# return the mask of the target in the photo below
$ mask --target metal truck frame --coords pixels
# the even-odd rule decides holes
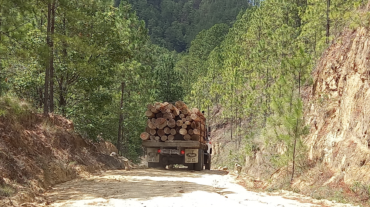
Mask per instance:
[[[211,156],[212,150],[207,140],[206,144],[199,141],[195,141],[175,140],[171,142],[162,142],[147,140],[142,142],[143,148],[144,146],[149,168],[165,168],[166,165],[181,164],[188,167],[189,170],[193,170],[200,171],[204,169],[204,168],[210,170],[211,166]]]

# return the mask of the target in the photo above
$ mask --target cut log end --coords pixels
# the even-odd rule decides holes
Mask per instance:
[[[142,140],[146,140],[150,139],[150,134],[146,132],[143,132],[143,134],[142,132],[140,136]]]
[[[153,129],[151,129],[149,133],[151,134],[149,135],[156,135],[157,134],[157,130]]]
[[[167,141],[173,141],[174,139],[174,135],[169,135],[167,139],[169,140]]]
[[[148,104],[147,107],[148,110],[150,110],[154,107],[153,106],[152,104]]]
[[[192,121],[191,116],[187,116],[186,119],[186,121]]]
[[[182,109],[187,106],[185,104],[185,103],[181,101],[177,101],[175,104],[176,107],[181,110]]]
[[[193,135],[194,134],[193,129],[189,129],[188,132],[188,134]]]
[[[171,133],[171,129],[169,127],[165,127],[167,128],[164,128],[164,133],[166,134],[170,134]]]
[[[191,136],[189,134],[185,134],[187,135],[184,135],[184,139],[187,141],[191,140]]]
[[[151,118],[155,117],[155,115],[152,111],[148,110],[145,112],[145,116],[149,118]]]
[[[145,111],[145,116],[148,117],[147,126],[144,132],[140,136],[142,140],[150,140],[163,141],[170,142],[174,140],[190,140],[203,141],[204,139],[203,135],[205,131],[205,118],[198,108],[189,108],[185,103],[181,101],[177,101],[174,105],[167,102],[161,103],[157,102],[153,104],[148,104],[146,113]]]
[[[199,116],[195,114],[191,114],[191,119],[195,121],[201,121],[200,117]]]
[[[154,107],[149,110],[154,113],[158,113],[158,110]]]
[[[186,135],[187,134],[187,130],[183,128],[179,130],[179,133],[182,135]]]
[[[183,121],[182,120],[178,120],[176,123],[176,125],[181,127],[183,125]]]
[[[161,136],[161,141],[165,141],[169,138],[167,136]]]
[[[157,132],[158,136],[162,137],[163,135],[164,137],[165,133],[163,129],[158,129]]]

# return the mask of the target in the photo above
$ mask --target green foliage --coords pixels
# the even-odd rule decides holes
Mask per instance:
[[[175,65],[179,58],[179,55],[174,52],[170,52],[166,49],[155,46],[153,52],[155,57],[154,66],[154,76],[152,79],[156,85],[156,93],[157,101],[175,102],[179,100],[183,100],[184,92],[183,86],[181,85],[183,76],[178,70],[175,70]]]
[[[225,24],[217,24],[208,30],[204,30],[198,34],[194,40],[193,40],[189,49],[189,53],[181,57],[181,58],[177,63],[175,67],[177,71],[181,71],[183,75],[183,88],[186,95],[192,93],[192,97],[197,99],[201,95],[205,98],[207,92],[199,90],[195,91],[190,90],[195,85],[197,80],[207,75],[208,64],[207,61],[208,57],[213,50],[220,45],[220,44],[224,39],[229,29],[229,27]],[[202,84],[207,84],[207,82],[203,82]],[[201,84],[200,89],[204,87]],[[193,94],[198,93],[195,95]]]
[[[242,11],[251,6],[251,1],[241,0],[230,0],[226,1],[222,0],[158,0],[154,1],[140,0],[129,0],[139,17],[145,21],[153,43],[164,47],[170,50],[175,50],[179,52],[185,51],[190,45],[191,41],[195,38],[197,34],[203,30],[207,30],[216,24],[223,23],[230,24],[234,22],[237,15]]]
[[[326,20],[327,2],[318,0],[308,0],[306,9],[302,13],[302,20],[303,24],[301,28],[301,33],[299,39],[305,50],[311,54],[315,59],[321,56],[321,53],[327,48],[326,39]],[[329,40],[333,40],[337,35],[341,33],[343,28],[350,25],[354,28],[362,24],[356,24],[356,22],[362,22],[357,18],[361,12],[353,12],[353,9],[357,9],[365,3],[361,0],[352,0],[348,1],[340,0],[331,0],[329,17],[331,24],[330,35]]]
[[[130,157],[137,157],[140,153],[141,147],[137,140],[141,131],[145,128],[145,120],[143,116],[146,104],[154,101],[157,93],[151,90],[157,86],[150,80],[154,75],[152,62],[153,56],[144,21],[140,21],[127,3],[123,3],[118,7],[112,7],[108,1],[72,1],[58,0],[57,17],[55,22],[54,47],[54,91],[56,112],[61,114],[75,121],[75,129],[81,134],[94,140],[100,137],[115,143],[117,139],[118,127],[118,117],[121,112],[125,113],[124,126],[124,148],[129,150],[123,151]],[[39,1],[32,1],[22,4],[16,1],[1,0],[1,4],[0,45],[2,56],[0,67],[1,91],[7,91],[26,101],[30,102],[36,109],[41,110],[43,106],[45,70],[49,53],[46,39],[47,13],[47,2]],[[120,86],[123,81],[126,85],[124,96],[124,107],[120,109]],[[15,104],[14,109],[12,113],[19,114]],[[4,117],[7,110],[0,109]],[[1,101],[5,104],[8,99],[4,97]],[[7,31],[11,31],[11,37],[7,37]],[[11,8],[10,12],[6,8]]]
[[[370,197],[370,185],[368,184],[362,184],[361,182],[355,181],[352,185],[351,187],[350,185],[350,190],[354,193],[360,196],[365,196],[368,200]]]
[[[258,6],[248,9],[240,15],[220,44],[213,44],[203,40],[205,31],[201,32],[193,42],[187,55],[183,56],[175,67],[189,75],[184,77],[184,86],[191,87],[185,94],[185,100],[192,105],[205,109],[217,105],[222,105],[222,117],[231,127],[230,139],[236,132],[246,134],[248,138],[245,142],[248,146],[246,148],[246,153],[253,153],[253,148],[262,147],[271,153],[268,158],[275,167],[287,166],[293,159],[299,164],[305,157],[305,149],[301,138],[308,133],[308,128],[304,123],[303,111],[304,107],[301,97],[301,89],[312,84],[311,72],[324,49],[328,47],[326,35],[326,1],[309,0],[305,1],[282,1],[268,0],[263,2]],[[331,40],[355,19],[353,10],[363,5],[356,1],[332,0],[329,15],[331,24],[329,40]],[[238,129],[241,118],[247,121],[242,130]],[[196,72],[186,73],[191,69]],[[297,153],[292,155],[295,147]]]
[[[119,118],[123,114],[123,136],[121,152],[131,158],[137,158],[141,151],[139,135],[145,128],[145,105],[157,101],[171,101],[183,100],[201,109],[208,109],[215,105],[222,105],[222,120],[231,124],[230,140],[235,133],[247,134],[247,153],[259,147],[255,139],[269,147],[277,143],[283,145],[286,150],[281,155],[273,154],[275,165],[286,165],[292,158],[293,141],[297,141],[298,151],[305,151],[300,138],[308,132],[303,122],[303,105],[300,95],[300,87],[312,84],[310,73],[323,50],[328,46],[326,34],[326,3],[318,0],[280,1],[272,0],[260,1],[220,0],[157,0],[153,1],[131,0],[134,10],[127,2],[101,0],[95,1],[84,0],[78,1],[58,0],[56,15],[53,51],[55,72],[53,77],[56,112],[74,120],[77,132],[95,140],[99,137],[117,143]],[[31,103],[34,108],[41,110],[43,106],[45,70],[50,58],[50,47],[47,40],[47,20],[48,2],[40,1],[0,0],[0,96],[6,92]],[[351,11],[364,4],[359,0],[332,0],[329,14],[331,25],[329,40],[334,39],[347,24],[353,27],[367,25],[368,16],[366,12],[357,15]],[[14,104],[6,95],[0,102],[0,116],[7,116],[5,107],[10,107],[13,112],[20,116],[32,106]],[[185,51],[189,52],[180,55],[167,50]],[[240,129],[241,119],[247,120],[244,128]],[[148,31],[153,44],[149,42]],[[121,93],[122,82],[125,87]]]

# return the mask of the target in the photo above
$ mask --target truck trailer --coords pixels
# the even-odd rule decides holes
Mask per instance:
[[[183,102],[179,101],[174,104],[166,103],[156,103],[152,105],[148,105],[148,111],[145,113],[148,118],[147,127],[146,131],[141,134],[142,143],[149,168],[164,168],[168,165],[173,165],[177,164],[187,166],[189,170],[193,170],[200,171],[204,169],[211,170],[211,155],[212,151],[211,144],[209,141],[209,129],[206,125],[206,119],[203,114],[197,108],[189,109]]]

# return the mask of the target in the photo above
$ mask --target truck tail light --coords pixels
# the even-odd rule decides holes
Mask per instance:
[[[159,149],[158,148],[157,153],[161,153],[161,149]]]
[[[181,150],[181,155],[184,155],[185,153],[185,151],[183,150]]]

